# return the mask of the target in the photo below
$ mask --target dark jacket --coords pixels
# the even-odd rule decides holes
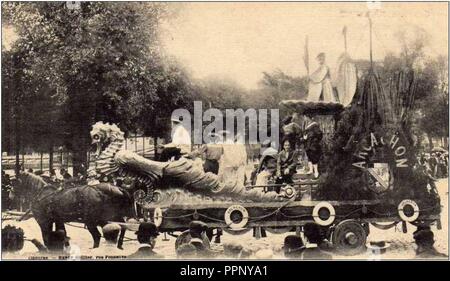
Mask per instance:
[[[292,175],[296,173],[296,168],[298,160],[298,152],[294,150],[289,151],[289,153],[284,150],[283,150],[279,153],[277,161],[277,169],[280,173],[284,175],[284,170],[289,167],[289,175]]]

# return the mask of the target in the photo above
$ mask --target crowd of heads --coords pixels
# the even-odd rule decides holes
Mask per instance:
[[[225,243],[222,252],[215,252],[211,250],[210,243],[207,236],[208,226],[200,221],[191,221],[189,228],[177,240],[176,256],[180,259],[208,258],[221,257],[244,259],[248,258],[265,259],[270,259],[274,257],[273,249],[267,248],[259,248],[253,251],[238,241]],[[321,226],[313,223],[308,223],[303,226],[303,235],[286,235],[281,251],[285,258],[292,259],[332,259],[334,247],[327,241],[327,236]],[[19,253],[24,247],[25,241],[29,241],[37,247],[39,253],[47,255],[70,255],[70,243],[66,231],[61,229],[50,232],[45,246],[35,239],[27,239],[22,228],[10,225],[6,225],[2,230],[2,253]],[[140,246],[137,252],[127,257],[131,259],[140,259],[165,258],[153,251],[159,232],[155,224],[151,222],[142,222],[135,233]],[[416,254],[418,258],[429,258],[445,256],[437,251],[434,247],[434,235],[429,226],[423,226],[419,225],[413,234],[416,247]],[[102,227],[104,242],[99,246],[106,245],[116,247],[122,228],[118,223],[110,223]],[[111,247],[103,252],[108,255]]]

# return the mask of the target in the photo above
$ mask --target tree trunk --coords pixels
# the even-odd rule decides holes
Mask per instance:
[[[87,163],[87,153],[89,149],[88,150],[87,140],[83,137],[75,135],[73,138],[72,147],[72,159],[73,171],[73,175],[77,175],[79,173],[84,174],[87,170],[90,167],[86,166],[90,163]]]
[[[18,125],[18,118],[16,115],[15,126],[15,170],[16,176],[19,172],[21,167],[20,166],[20,129]]]
[[[427,134],[427,136],[429,143],[429,149],[432,150],[433,148],[433,143],[432,138],[430,134]]]
[[[153,137],[154,143],[154,160],[158,159],[157,144],[157,139],[158,139],[157,137]]]
[[[53,168],[53,156],[54,152],[53,147],[53,141],[50,141],[49,148],[49,170],[50,172]]]

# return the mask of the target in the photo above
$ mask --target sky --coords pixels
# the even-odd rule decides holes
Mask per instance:
[[[411,37],[421,28],[431,35],[425,52],[430,56],[447,55],[448,43],[448,3],[380,3],[371,5],[366,3],[226,3],[172,3],[178,12],[176,17],[165,23],[162,28],[162,39],[166,53],[174,57],[188,69],[193,77],[199,79],[211,77],[221,77],[234,80],[247,89],[256,89],[264,71],[269,72],[279,69],[290,75],[297,76],[306,75],[306,68],[303,60],[305,37],[309,37],[310,68],[312,72],[316,66],[315,56],[321,52],[326,52],[328,65],[333,69],[339,56],[344,50],[343,26],[347,26],[347,37],[348,51],[353,59],[369,59],[369,22],[365,14],[370,10],[373,23],[373,54],[375,60],[381,59],[389,52],[399,53],[400,45],[395,38],[396,32],[400,31]]]

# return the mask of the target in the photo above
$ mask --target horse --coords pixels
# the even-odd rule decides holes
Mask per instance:
[[[99,247],[101,235],[96,226],[102,227],[110,221],[120,222],[127,218],[134,217],[134,203],[132,198],[127,191],[116,186],[106,183],[101,183],[94,185],[82,185],[64,188],[47,183],[39,176],[26,172],[21,172],[18,177],[19,181],[16,190],[20,195],[25,196],[31,199],[31,210],[35,219],[40,227],[44,244],[48,247],[48,236],[55,224],[56,230],[65,230],[64,222],[79,222],[84,223],[92,236],[94,241],[93,248]],[[117,247],[121,248],[126,229],[122,227]]]

